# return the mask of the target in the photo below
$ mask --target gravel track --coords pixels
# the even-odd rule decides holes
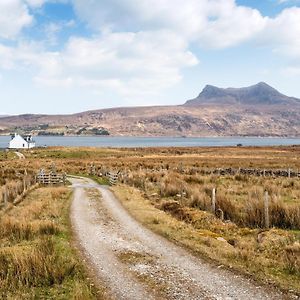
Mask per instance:
[[[91,180],[82,178],[69,178],[73,185],[74,193],[74,198],[71,209],[71,220],[79,246],[88,260],[94,271],[107,286],[115,299],[217,299],[285,299],[284,295],[271,289],[258,285],[251,280],[235,274],[227,270],[220,269],[205,262],[172,243],[148,230],[131,217],[112,193],[107,187],[100,186]]]
[[[15,152],[14,152],[17,156],[19,159],[25,159],[25,155],[22,153],[17,151]]]

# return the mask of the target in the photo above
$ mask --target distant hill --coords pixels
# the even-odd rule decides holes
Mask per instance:
[[[285,96],[272,87],[267,84],[263,82],[257,84],[249,87],[241,88],[228,88],[224,89],[209,85],[206,86],[196,99],[190,100],[185,103],[186,106],[196,106],[200,104],[233,105],[241,104],[246,105],[289,105],[300,104],[300,100],[295,98]]]
[[[208,85],[203,90],[197,98],[187,101],[184,105],[172,106],[135,107],[105,109],[90,111],[69,115],[36,115],[30,114],[0,118],[0,126],[2,134],[17,130],[29,131],[34,134],[44,133],[42,134],[88,135],[92,134],[122,136],[294,136],[300,137],[300,100],[295,98],[285,96],[264,82],[245,88],[230,88],[224,89]]]

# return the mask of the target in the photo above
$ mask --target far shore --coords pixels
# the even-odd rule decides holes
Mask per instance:
[[[260,135],[239,135],[225,136],[219,135],[197,136],[184,136],[176,135],[172,136],[156,135],[87,135],[78,135],[74,134],[74,135],[69,134],[61,135],[40,135],[32,134],[33,137],[55,137],[59,138],[70,137],[90,137],[111,138],[194,138],[198,139],[203,138],[222,138],[226,139],[237,138],[246,138],[244,139],[251,138],[262,138],[260,139],[268,138],[289,139],[299,139],[300,135],[298,136],[273,135],[268,135],[264,136]],[[12,135],[10,134],[0,134],[0,137],[9,137]]]

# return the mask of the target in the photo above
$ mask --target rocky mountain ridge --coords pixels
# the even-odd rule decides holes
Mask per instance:
[[[250,87],[240,88],[219,88],[211,85],[207,85],[199,95],[197,98],[188,101],[183,105],[190,106],[195,106],[203,104],[210,104],[212,103],[222,105],[226,104],[233,105],[231,104],[258,105],[285,105],[300,104],[300,100],[295,98],[286,96],[282,94],[275,89],[264,82],[259,83]]]

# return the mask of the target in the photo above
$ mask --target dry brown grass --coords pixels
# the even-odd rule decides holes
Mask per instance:
[[[286,168],[300,169],[300,162],[298,158],[300,154],[300,147],[244,147],[240,148],[232,147],[217,148],[209,147],[197,147],[193,148],[164,148],[118,149],[84,148],[58,148],[36,149],[25,152],[27,160],[7,160],[0,162],[0,169],[7,167],[7,164],[13,168],[19,169],[36,170],[41,167],[47,168],[51,166],[52,162],[56,163],[58,172],[63,170],[69,173],[81,173],[86,172],[92,162],[98,167],[114,168],[124,170],[128,169],[132,170],[136,170],[140,168],[160,170],[162,168],[169,170],[177,169],[180,165],[186,170],[191,171],[196,168],[204,169],[209,168],[246,167],[268,168],[274,169],[278,168],[288,169]]]
[[[59,233],[60,231],[59,225],[55,221],[49,220],[37,220],[30,222],[27,220],[17,220],[13,217],[4,217],[0,221],[1,226],[0,239],[8,238],[13,241],[30,240],[37,236],[46,235],[54,235]]]
[[[89,281],[79,259],[70,244],[71,238],[68,216],[68,210],[70,202],[70,192],[67,188],[61,187],[59,188],[40,188],[30,193],[21,204],[8,210],[0,212],[0,299],[8,299],[107,299],[104,295],[104,291],[97,291]]]
[[[39,286],[44,287],[58,285],[62,284],[67,278],[74,278],[76,271],[76,261],[66,257],[62,258],[55,250],[55,245],[53,239],[49,238],[44,238],[39,240],[33,249],[19,249],[10,247],[1,251],[0,254],[0,267],[1,271],[0,276],[1,287],[5,290],[14,289],[21,289],[35,287]]]
[[[299,275],[300,273],[300,244],[299,242],[295,242],[294,244],[286,246],[285,250],[286,252],[286,262],[288,271],[292,273],[293,274]]]
[[[173,241],[188,248],[196,254],[211,260],[219,265],[229,267],[248,275],[250,274],[256,279],[265,283],[272,283],[286,290],[294,290],[300,293],[299,255],[299,245],[300,233],[295,233],[277,229],[266,231],[258,229],[241,228],[231,222],[225,223],[215,217],[210,213],[193,208],[189,208],[181,205],[179,201],[170,200],[159,202],[154,196],[150,199],[146,199],[144,194],[138,189],[122,185],[113,188],[116,195],[121,200],[123,204],[136,219],[152,230]]]
[[[54,161],[58,172],[65,172],[73,174],[89,174],[91,162],[95,165],[97,174],[107,171],[121,171],[122,175],[121,180],[128,186],[137,187],[143,196],[139,203],[143,216],[149,227],[172,239],[176,240],[199,253],[227,265],[233,265],[240,270],[247,270],[261,279],[266,277],[287,288],[289,280],[294,288],[299,290],[298,258],[297,246],[299,242],[300,216],[300,178],[279,178],[238,175],[230,176],[220,176],[206,173],[217,168],[226,168],[295,169],[300,169],[300,147],[226,147],[224,148],[163,148],[129,149],[61,148],[35,149],[26,153],[27,159],[22,161],[9,159],[0,161],[0,170],[6,169],[11,176],[15,176],[12,170],[26,168],[28,172],[35,172],[40,168],[49,168]],[[264,233],[260,228],[264,227],[263,212],[263,199],[265,189],[270,193],[270,225],[276,227]],[[217,189],[217,208],[223,211],[226,223],[217,218],[211,213],[211,195],[213,187]],[[45,204],[38,204],[30,213],[38,217]],[[60,214],[59,205],[51,211],[54,218]],[[126,203],[134,210],[135,204],[129,199]],[[220,236],[225,237],[227,244],[215,239]],[[146,202],[147,208],[143,206]]]
[[[207,211],[211,211],[211,197],[213,188],[217,188],[216,209],[223,213],[225,219],[233,222],[241,226],[257,227],[264,228],[264,191],[268,190],[270,201],[269,206],[271,226],[289,229],[300,229],[300,206],[299,202],[300,196],[300,183],[297,179],[275,178],[276,179],[250,176],[242,176],[241,178],[236,176],[201,175],[197,173],[194,175],[186,175],[185,173],[165,170],[156,172],[144,170],[130,171],[127,176],[123,179],[125,183],[138,188],[146,192],[149,196],[154,193],[158,193],[162,199],[173,198],[178,201],[184,206],[188,207],[197,208]]]
[[[0,208],[8,203],[12,203],[15,201],[31,187],[35,182],[34,174],[32,172],[26,173],[25,169],[19,171],[13,168],[5,167],[0,169]]]

